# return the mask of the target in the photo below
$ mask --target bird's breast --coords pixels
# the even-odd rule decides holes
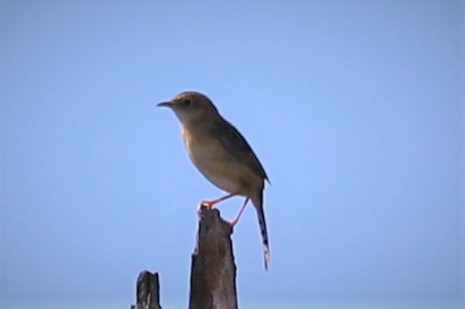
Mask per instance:
[[[221,189],[231,193],[236,192],[243,193],[244,188],[244,167],[232,158],[216,139],[207,136],[197,137],[199,136],[194,136],[189,132],[183,129],[183,138],[187,152],[191,160],[197,168],[208,180]]]

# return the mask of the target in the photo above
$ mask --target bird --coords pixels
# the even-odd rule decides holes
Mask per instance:
[[[230,222],[231,226],[236,226],[250,199],[256,210],[262,240],[265,270],[268,270],[270,258],[270,251],[268,234],[263,203],[263,193],[266,182],[271,183],[262,165],[254,152],[244,137],[235,127],[222,117],[213,102],[204,94],[194,91],[185,91],[178,94],[168,101],[157,104],[157,106],[170,108],[180,121],[182,138],[189,157],[198,170],[213,184],[229,194],[215,199],[202,201],[201,205],[211,208],[216,204],[235,196],[244,196],[245,199],[235,218]]]

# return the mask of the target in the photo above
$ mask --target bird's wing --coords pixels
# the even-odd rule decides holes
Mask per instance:
[[[268,177],[263,167],[254,152],[245,139],[237,129],[227,121],[221,117],[215,126],[213,126],[212,133],[224,148],[238,161],[245,164],[256,174],[264,179],[269,181]]]

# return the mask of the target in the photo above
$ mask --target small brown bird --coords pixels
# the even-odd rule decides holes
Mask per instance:
[[[211,207],[220,202],[237,195],[245,196],[246,198],[236,217],[230,222],[233,226],[237,223],[249,200],[251,200],[257,212],[264,250],[265,269],[268,269],[269,259],[269,244],[263,204],[263,193],[265,181],[269,181],[265,171],[255,154],[243,136],[239,133],[237,129],[222,117],[210,99],[201,93],[189,91],[178,94],[169,101],[157,105],[171,108],[181,122],[182,137],[189,156],[196,167],[208,180],[221,189],[230,194],[210,201],[203,201],[202,205]]]

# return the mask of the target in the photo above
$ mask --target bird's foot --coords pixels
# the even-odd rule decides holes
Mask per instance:
[[[213,207],[214,203],[212,203],[209,201],[201,201],[199,206],[197,210],[197,215],[198,213],[199,218],[201,218],[202,212],[202,208],[205,207],[209,209],[213,209]]]
[[[232,220],[227,223],[229,223],[231,227],[233,227],[238,223],[239,219],[240,218],[235,217],[237,218],[235,218]]]
[[[235,218],[230,221],[229,220],[229,224],[233,227],[237,224],[240,218],[246,207],[249,200],[249,198],[247,197],[244,202],[242,206],[238,212]]]
[[[200,205],[200,209],[202,207],[213,208],[213,206],[217,203],[214,201],[208,201],[205,200],[201,201]]]

